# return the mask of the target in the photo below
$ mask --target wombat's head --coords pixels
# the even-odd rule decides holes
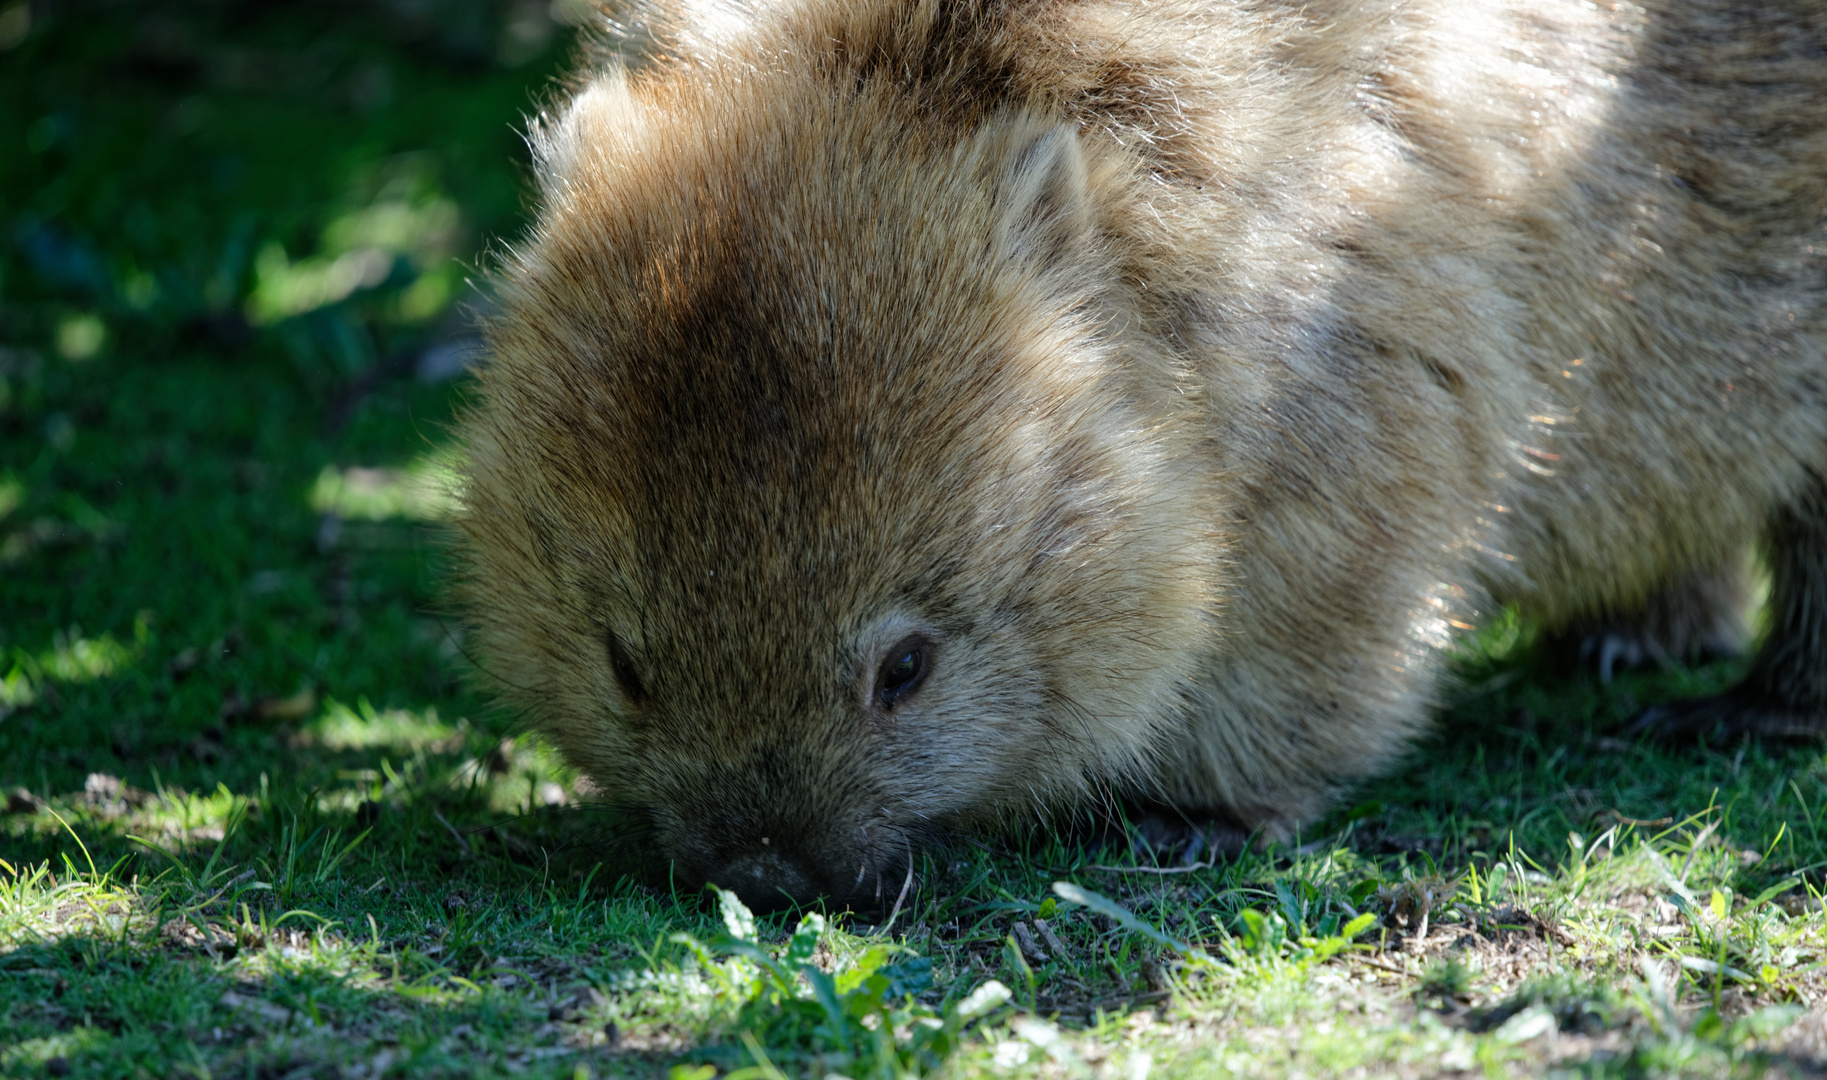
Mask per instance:
[[[947,828],[981,828],[1055,808],[1143,770],[1206,641],[1216,570],[1214,518],[1193,447],[1160,400],[1164,364],[1128,340],[1112,256],[1099,238],[1098,171],[1074,133],[1013,110],[952,127],[897,109],[894,96],[848,80],[790,88],[699,72],[689,79],[602,77],[536,136],[544,193],[538,227],[502,271],[504,307],[491,333],[494,355],[462,432],[472,453],[461,525],[468,568],[461,589],[488,674],[615,801],[646,808],[681,882],[717,881],[762,907],[821,895],[864,904],[897,890],[921,840]]]

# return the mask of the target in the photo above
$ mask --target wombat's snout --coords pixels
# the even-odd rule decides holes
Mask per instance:
[[[763,848],[735,857],[707,876],[710,882],[735,892],[745,905],[757,913],[768,913],[789,907],[812,904],[824,891],[801,858],[777,849]]]
[[[913,881],[913,851],[930,837],[910,835],[903,827],[876,817],[848,828],[830,826],[831,819],[845,816],[836,811],[822,817],[827,826],[773,822],[764,836],[749,832],[741,826],[694,819],[694,827],[659,838],[673,863],[676,881],[692,885],[715,885],[733,892],[755,913],[772,913],[791,907],[824,907],[828,910],[877,911],[891,904]]]

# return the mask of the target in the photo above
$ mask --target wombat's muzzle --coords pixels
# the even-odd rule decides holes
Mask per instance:
[[[770,913],[788,908],[822,905],[828,909],[873,912],[887,908],[908,891],[913,881],[913,845],[904,838],[897,845],[906,859],[904,866],[887,871],[876,861],[881,852],[847,846],[820,858],[787,842],[778,833],[758,847],[745,845],[722,855],[720,861],[701,873],[686,872],[688,877],[733,891],[755,913]],[[840,866],[852,867],[851,874],[841,873]]]
[[[813,804],[804,814],[752,809],[757,801],[740,798],[742,777],[713,777],[702,784],[703,790],[724,793],[723,806],[694,805],[684,797],[658,805],[654,811],[657,845],[672,864],[673,881],[696,887],[711,884],[733,891],[751,910],[760,913],[821,904],[835,910],[871,911],[891,903],[912,877],[913,854],[920,840],[884,815],[862,816],[846,806]],[[766,775],[769,770],[758,766],[749,775]]]
[[[812,904],[827,892],[800,859],[781,851],[764,849],[737,857],[706,876],[710,882],[735,892],[745,905],[757,913],[767,913],[791,907]]]

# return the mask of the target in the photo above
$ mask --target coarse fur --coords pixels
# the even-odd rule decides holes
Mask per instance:
[[[647,810],[682,881],[717,880],[755,901],[892,894],[919,843],[950,830],[988,831],[1114,795],[1279,836],[1391,760],[1428,721],[1444,644],[1495,601],[1515,601],[1550,626],[1692,625],[1669,650],[1707,647],[1736,624],[1665,614],[1761,537],[1774,570],[1774,629],[1741,688],[1649,718],[1663,732],[1820,734],[1827,712],[1827,2],[1502,0],[1226,4],[1200,0],[786,0],[774,4],[672,3],[619,11],[609,47],[532,134],[541,193],[537,224],[499,269],[502,302],[466,439],[461,595],[494,683],[614,799]]]

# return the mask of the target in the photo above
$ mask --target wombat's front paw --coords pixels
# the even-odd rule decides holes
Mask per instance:
[[[1609,618],[1559,632],[1549,639],[1549,649],[1563,666],[1599,672],[1599,682],[1611,682],[1612,673],[1653,666],[1667,668],[1684,663],[1703,663],[1739,655],[1751,641],[1744,615],[1750,605],[1752,582],[1746,560],[1734,557],[1711,566],[1700,566],[1677,575],[1643,600],[1640,609],[1613,612]]]
[[[1549,647],[1563,656],[1565,665],[1596,670],[1602,682],[1609,683],[1616,670],[1640,669],[1654,665],[1667,669],[1683,663],[1704,662],[1741,655],[1750,641],[1746,620],[1752,589],[1750,570],[1744,559],[1735,557],[1713,565],[1690,570],[1673,578],[1645,600],[1640,610],[1557,635]]]
[[[1746,735],[1774,741],[1816,740],[1827,734],[1827,715],[1764,699],[1749,693],[1736,690],[1713,696],[1666,703],[1644,710],[1628,729],[1631,734],[1664,743],[1691,743],[1697,738],[1711,746],[1727,745]]]
[[[1252,833],[1230,818],[1180,812],[1172,808],[1151,806],[1131,812],[1123,838],[1138,860],[1184,866],[1237,857],[1249,846]]]

